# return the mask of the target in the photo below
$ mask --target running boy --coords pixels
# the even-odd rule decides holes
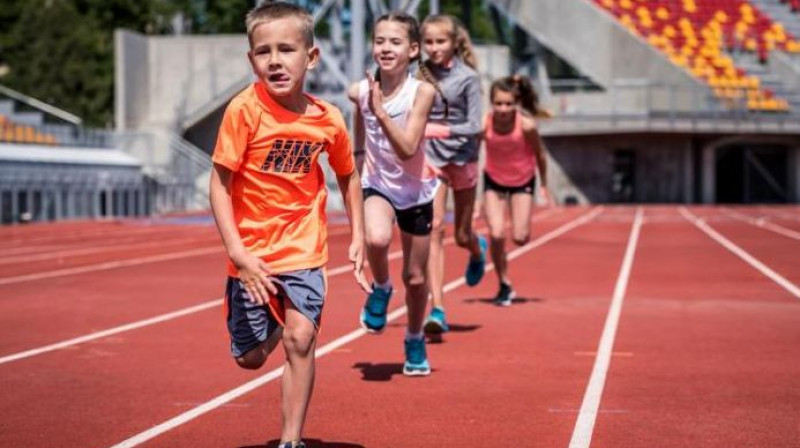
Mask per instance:
[[[447,15],[435,15],[427,18],[422,25],[423,46],[428,57],[420,73],[442,93],[435,102],[425,131],[427,156],[436,167],[443,184],[437,193],[434,202],[434,220],[428,270],[433,306],[425,325],[425,332],[436,334],[448,331],[443,298],[445,217],[448,192],[452,188],[454,197],[455,240],[458,245],[471,253],[465,275],[467,285],[476,286],[484,275],[487,244],[486,239],[475,234],[472,229],[472,220],[477,188],[478,170],[479,135],[481,131],[481,92],[479,76],[476,72],[477,64],[468,33],[455,17]]]
[[[525,245],[529,240],[533,197],[535,190],[537,169],[540,176],[540,189],[546,203],[551,203],[547,187],[547,161],[544,151],[544,146],[539,135],[535,118],[548,115],[539,108],[538,98],[529,80],[524,77],[514,76],[500,79],[492,84],[490,94],[492,108],[485,121],[486,165],[484,176],[485,212],[492,240],[491,253],[500,285],[494,303],[500,306],[510,306],[515,295],[508,274],[504,223],[506,208],[510,208],[513,240],[517,245]]]
[[[435,94],[434,87],[416,79],[408,73],[410,63],[419,58],[420,46],[419,26],[415,18],[401,13],[391,13],[378,18],[373,33],[373,57],[378,66],[376,80],[370,76],[350,88],[349,96],[356,106],[356,148],[365,150],[362,184],[364,190],[367,254],[374,280],[372,288],[361,314],[361,325],[371,333],[381,333],[386,325],[388,304],[393,290],[389,274],[388,251],[392,237],[393,223],[397,221],[401,234],[403,253],[403,279],[408,309],[408,323],[405,341],[405,361],[403,373],[410,376],[428,375],[431,370],[427,357],[422,329],[428,291],[425,273],[428,257],[433,209],[432,203],[438,184],[434,171],[427,163],[423,145],[423,133]]]
[[[210,198],[213,213],[229,258],[226,293],[227,325],[230,333],[232,354],[239,366],[246,369],[258,369],[281,340],[287,355],[282,385],[282,423],[281,448],[305,447],[300,438],[313,387],[315,342],[326,292],[327,222],[325,211],[327,193],[318,158],[324,150],[336,174],[350,221],[352,236],[349,252],[356,278],[366,290],[370,289],[362,274],[363,252],[363,207],[359,176],[355,167],[345,123],[335,106],[303,93],[303,82],[307,71],[317,64],[320,52],[314,45],[312,17],[303,8],[277,1],[257,7],[248,14],[246,21],[250,46],[248,57],[258,80],[235,97],[225,111],[213,157],[214,166],[210,184]]]

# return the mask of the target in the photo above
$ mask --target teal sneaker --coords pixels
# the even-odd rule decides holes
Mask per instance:
[[[484,276],[486,263],[486,256],[488,248],[488,243],[485,237],[479,235],[478,239],[481,252],[480,258],[476,260],[470,257],[465,274],[466,284],[471,287],[476,286]]]
[[[360,315],[360,322],[362,327],[369,333],[378,334],[382,332],[386,325],[388,304],[393,291],[391,289],[387,292],[382,289],[378,288],[373,285],[373,292],[369,294]]]
[[[432,372],[426,356],[426,347],[424,338],[422,339],[405,339],[405,352],[406,360],[403,369],[403,374],[407,376],[427,376]]]
[[[441,334],[449,331],[449,327],[446,321],[446,316],[445,311],[441,308],[433,307],[430,314],[427,318],[424,325],[424,332],[427,334]]]

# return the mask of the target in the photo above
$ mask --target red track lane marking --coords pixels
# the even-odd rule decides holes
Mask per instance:
[[[643,220],[643,213],[641,207],[637,208],[624,258],[616,284],[598,348],[597,355],[577,419],[570,443],[568,448],[589,448],[610,363],[615,338],[624,299],[628,284]]]
[[[119,443],[110,448],[131,448],[137,446],[196,418],[281,377],[284,367],[279,367],[263,375],[177,416]],[[512,251],[507,255],[510,261],[592,220],[603,211],[603,207],[598,207],[523,246]],[[339,349],[343,346],[367,334],[365,330],[359,328],[326,344],[315,352],[315,358],[319,358]],[[387,321],[392,322],[406,313],[407,307],[403,306],[387,314]],[[445,285],[444,292],[449,292],[465,284],[465,279],[462,277]],[[493,269],[493,264],[489,264],[486,269],[487,273]]]
[[[800,241],[800,233],[773,223],[771,223],[763,218],[753,218],[725,207],[721,210],[729,216],[757,227],[762,228],[787,237]]]
[[[80,344],[113,335],[164,322],[212,308],[222,304],[222,299],[215,299],[200,304],[149,318],[81,336],[44,346],[0,357],[0,365],[22,359]],[[328,270],[328,277],[336,276],[352,271],[352,265],[347,264]],[[534,219],[542,219],[563,209],[552,209],[537,215]],[[398,250],[389,254],[389,259],[393,260],[402,257],[402,250]],[[454,237],[449,237],[444,240],[444,244],[448,245],[454,243]]]
[[[800,289],[795,285],[741,248],[735,244],[686,209],[688,208],[682,206],[678,210],[684,217],[718,243],[731,252],[749,264],[763,274],[785,289],[796,298],[800,299]]]

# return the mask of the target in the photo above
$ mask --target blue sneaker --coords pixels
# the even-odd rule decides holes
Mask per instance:
[[[478,239],[481,252],[480,258],[477,260],[470,258],[465,275],[467,285],[472,287],[478,284],[481,280],[485,272],[486,260],[486,256],[488,248],[488,243],[485,237],[479,235]]]
[[[380,333],[384,330],[387,320],[387,314],[388,304],[393,291],[391,290],[387,292],[382,289],[373,286],[373,292],[369,294],[360,315],[360,319],[361,325],[367,332],[376,334]]]
[[[437,307],[433,307],[430,314],[427,318],[424,325],[424,332],[427,334],[441,334],[449,331],[449,326],[447,325],[445,311],[442,309]]]
[[[427,359],[425,341],[424,339],[405,339],[405,350],[406,360],[403,369],[403,374],[407,376],[428,376],[431,372],[430,366]]]

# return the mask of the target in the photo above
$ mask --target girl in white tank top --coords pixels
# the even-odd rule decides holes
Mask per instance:
[[[408,310],[408,327],[404,343],[406,359],[403,370],[404,375],[428,375],[431,370],[427,357],[422,329],[428,294],[426,271],[433,214],[433,200],[438,184],[434,171],[427,163],[423,143],[424,132],[435,95],[435,87],[409,76],[408,65],[419,57],[420,35],[417,20],[405,14],[391,13],[377,19],[373,34],[373,57],[378,66],[377,81],[368,75],[367,79],[351,86],[347,95],[355,104],[356,129],[355,152],[363,154],[362,185],[364,193],[366,252],[373,276],[372,292],[368,296],[360,317],[361,324],[370,333],[380,333],[385,328],[389,301],[393,290],[389,273],[388,249],[392,239],[394,221],[400,226],[403,251],[403,274]]]

